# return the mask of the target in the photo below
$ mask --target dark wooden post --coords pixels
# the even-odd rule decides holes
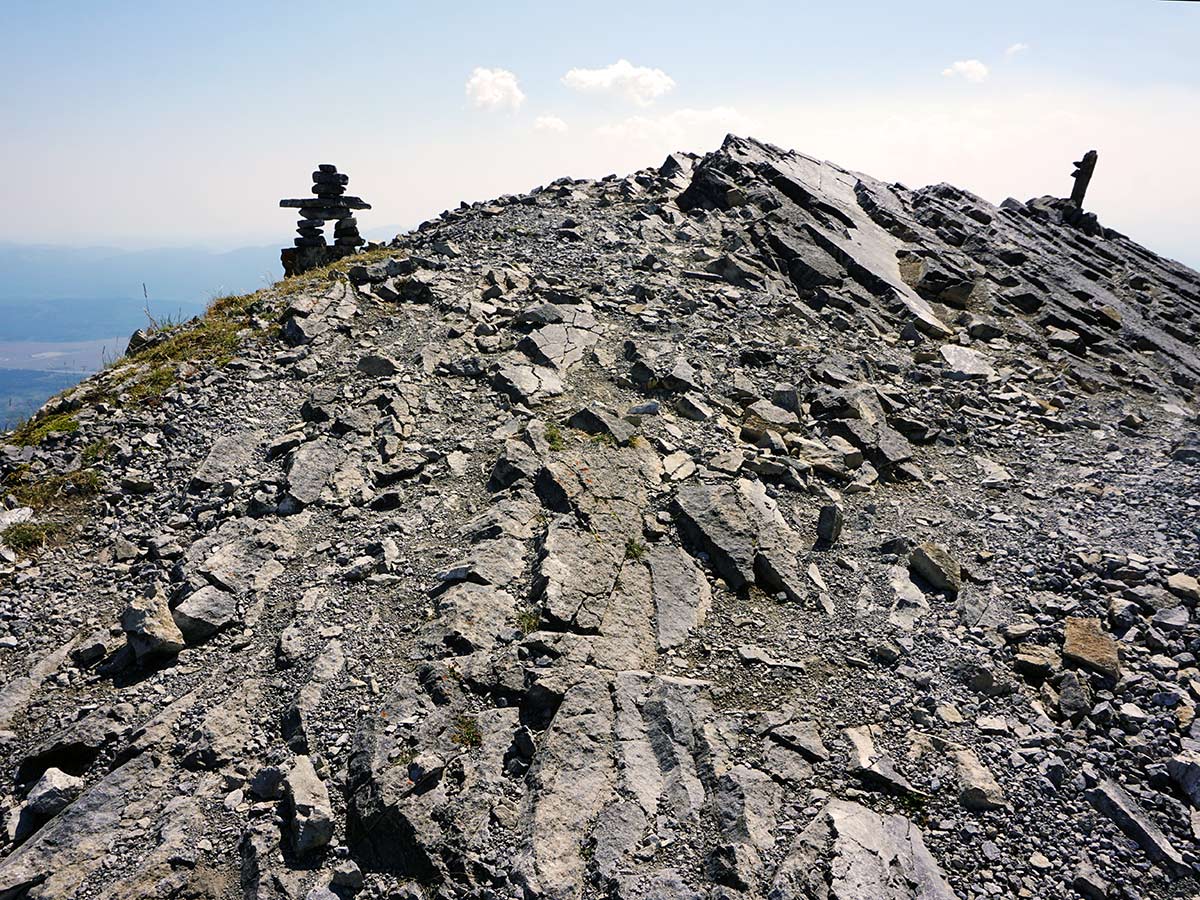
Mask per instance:
[[[1080,161],[1074,162],[1075,170],[1072,174],[1075,183],[1071,195],[1071,202],[1077,207],[1082,209],[1084,197],[1094,171],[1098,156],[1097,151],[1089,150]]]

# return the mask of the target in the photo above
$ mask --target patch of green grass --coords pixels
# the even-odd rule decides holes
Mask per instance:
[[[553,423],[546,423],[544,431],[548,446],[553,451],[563,451],[566,447],[565,439],[561,430],[557,424]]]
[[[52,415],[31,418],[21,425],[14,431],[9,439],[11,443],[21,446],[38,446],[52,434],[61,433],[72,433],[78,430],[79,425],[75,415],[68,413],[61,413]]]
[[[177,329],[164,341],[137,354],[135,358],[153,365],[189,362],[214,362],[220,364],[232,358],[238,347],[238,333],[243,326],[243,322],[221,315],[210,315],[198,320],[195,324]]]
[[[609,432],[598,432],[590,436],[591,443],[595,445],[615,448],[618,445],[616,440]]]
[[[536,632],[540,627],[541,619],[539,611],[534,609],[526,609],[518,613],[516,623],[518,630],[524,635]]]
[[[138,402],[157,399],[177,382],[177,374],[174,366],[167,364],[160,364],[147,369],[136,369],[131,373],[127,382],[128,386],[126,390],[129,399]]]
[[[63,475],[56,474],[40,477],[34,476],[26,466],[13,472],[4,480],[3,489],[11,493],[19,504],[36,509],[46,509],[58,506],[73,499],[95,496],[102,488],[101,478],[94,469],[82,469]]]
[[[470,715],[460,714],[456,719],[450,736],[453,743],[465,748],[476,748],[482,745],[483,737],[476,718]]]
[[[64,485],[72,487],[77,495],[87,497],[94,496],[100,492],[103,486],[102,480],[97,470],[86,468],[69,474],[63,478]]]
[[[42,523],[26,522],[8,526],[0,534],[0,540],[18,554],[28,554],[40,549],[60,543],[67,530],[65,526],[59,523],[51,522]]]
[[[135,354],[133,358],[135,364],[119,374],[116,380],[119,385],[124,385],[128,398],[135,402],[153,401],[163,396],[179,379],[179,365],[209,363],[220,366],[226,363],[236,354],[240,341],[239,335],[244,323],[237,319],[229,318],[223,313],[209,314],[192,324],[178,328],[163,342]]]
[[[249,315],[253,307],[260,297],[256,292],[251,294],[225,295],[213,298],[208,305],[206,315],[228,318],[243,318]]]
[[[205,315],[191,322],[180,324],[172,322],[154,330],[166,335],[162,341],[115,362],[119,369],[114,373],[113,382],[133,402],[155,401],[180,380],[180,366],[204,364],[223,365],[235,356],[241,343],[241,332],[249,324],[252,311],[261,298],[259,293],[215,297],[210,303]]]
[[[635,537],[631,537],[627,539],[625,547],[625,559],[640,561],[645,558],[647,551],[646,545]]]

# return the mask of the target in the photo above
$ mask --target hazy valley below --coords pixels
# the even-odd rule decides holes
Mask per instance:
[[[279,249],[267,245],[220,252],[202,248],[169,248],[134,251],[99,247],[76,248],[51,245],[0,244],[0,270],[5,276],[0,285],[0,429],[28,417],[50,397],[120,356],[132,331],[152,323],[184,321],[202,312],[213,297],[256,290],[277,278]]]

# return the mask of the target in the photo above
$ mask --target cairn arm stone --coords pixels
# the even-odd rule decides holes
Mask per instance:
[[[278,202],[281,208],[313,208],[322,209],[342,207],[358,210],[373,208],[359,197],[349,196],[340,196],[338,197],[315,197],[282,199]]]

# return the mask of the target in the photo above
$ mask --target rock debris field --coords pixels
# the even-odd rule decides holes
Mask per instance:
[[[1200,889],[1200,423],[1200,276],[1048,197],[994,206],[947,184],[914,190],[733,136],[712,154],[672,154],[661,167],[595,181],[570,180],[448,212],[390,243],[246,297],[218,300],[206,318],[137,340],[129,356],[52,402],[0,446],[0,900],[510,898],[903,900],[1193,898]]]

